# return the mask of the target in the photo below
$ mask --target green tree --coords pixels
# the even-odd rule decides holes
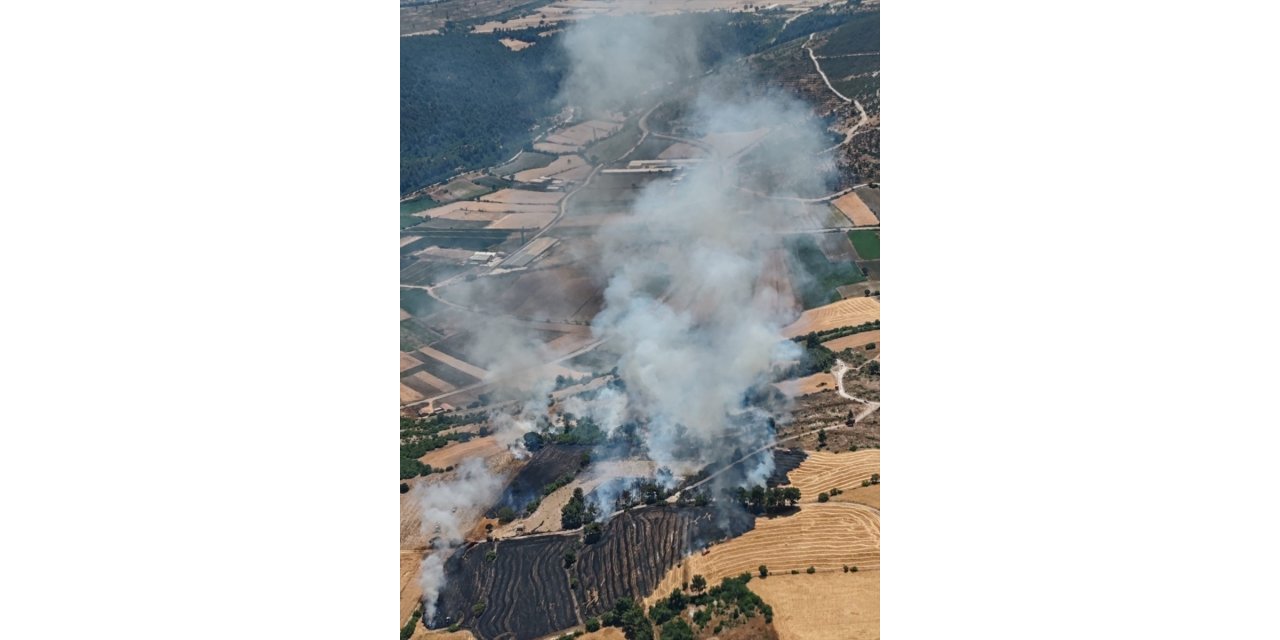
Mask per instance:
[[[766,565],[763,564],[759,566],[758,571],[761,578],[766,578],[769,573],[768,569]]]
[[[829,501],[829,495],[825,492],[821,492],[818,497],[818,502],[824,503]]]
[[[661,640],[694,640],[694,636],[692,628],[682,619],[677,617],[669,621],[661,627]]]
[[[700,593],[706,589],[707,582],[704,576],[699,574],[693,576],[690,587],[696,593]]]

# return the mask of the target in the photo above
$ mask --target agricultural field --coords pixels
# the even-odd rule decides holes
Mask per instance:
[[[491,171],[494,175],[507,176],[526,170],[544,167],[556,159],[553,155],[523,150],[509,162],[493,168]]]
[[[853,191],[838,198],[831,203],[856,226],[873,226],[879,224],[879,220],[859,195],[858,191]]]
[[[788,242],[789,256],[789,265],[794,278],[794,286],[805,309],[812,309],[826,304],[842,297],[837,291],[837,287],[864,282],[867,278],[858,266],[850,261],[831,262],[825,255],[814,238],[808,235],[792,236]]]
[[[865,350],[867,345],[872,344],[876,344],[876,353],[878,353],[880,338],[880,333],[878,330],[849,335],[822,343],[824,347],[838,353],[846,349]]]
[[[817,503],[819,494],[835,488],[848,491],[861,487],[862,482],[879,473],[880,451],[876,449],[866,449],[853,452],[832,453],[824,451],[812,452],[799,466],[788,475],[792,485],[801,489],[802,495],[801,504]],[[845,496],[843,494],[831,499],[836,501]]]
[[[864,260],[879,260],[880,256],[880,239],[878,230],[855,230],[848,233],[848,238],[853,245],[859,257]]]
[[[843,327],[854,326],[879,319],[880,304],[877,300],[865,298],[850,298],[805,311],[797,320],[783,329],[783,336],[794,337],[817,331],[827,331]]]
[[[445,565],[450,588],[442,593],[434,626],[439,628],[460,621],[481,640],[490,640],[514,633],[519,638],[535,638],[579,625],[574,604],[584,617],[599,616],[622,597],[639,599],[651,592],[656,584],[683,556],[709,541],[741,534],[751,528],[751,517],[742,510],[739,517],[718,517],[712,508],[677,508],[661,506],[634,509],[615,516],[604,525],[599,541],[584,545],[578,535],[537,535],[480,543],[453,555]],[[571,550],[577,557],[567,572],[562,557]],[[473,611],[477,602],[486,603],[478,615]]]
[[[533,183],[548,180],[560,180],[568,182],[575,182],[583,180],[590,172],[591,168],[579,155],[563,155],[544,166],[532,168],[516,172],[512,177],[517,182]]]
[[[771,574],[783,574],[795,570],[803,573],[811,565],[817,572],[841,572],[844,566],[857,566],[861,570],[879,569],[879,511],[868,506],[850,502],[805,503],[795,514],[756,519],[755,528],[740,536],[712,546],[707,552],[693,555],[666,574],[651,593],[662,596],[700,574],[712,583],[744,573],[758,575],[758,567],[764,563]]]
[[[880,570],[865,571],[860,568],[859,572],[849,573],[838,571],[794,575],[772,573],[767,579],[752,579],[747,586],[774,609],[773,624],[780,640],[879,640]]]

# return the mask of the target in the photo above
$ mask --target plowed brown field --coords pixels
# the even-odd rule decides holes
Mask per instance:
[[[505,450],[492,435],[480,438],[474,438],[466,442],[452,443],[442,448],[429,452],[419,459],[422,463],[431,465],[434,469],[441,469],[458,464],[463,458],[478,457],[486,458],[500,454]]]
[[[822,343],[824,347],[838,353],[846,349],[864,350],[865,346],[870,343],[876,343],[877,348],[873,353],[878,353],[880,338],[880,331],[871,331],[854,334]]]

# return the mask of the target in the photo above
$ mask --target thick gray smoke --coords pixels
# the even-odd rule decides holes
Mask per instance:
[[[445,581],[444,563],[464,540],[467,532],[464,527],[478,511],[497,499],[504,485],[503,478],[491,472],[478,457],[463,461],[456,469],[456,476],[448,481],[418,486],[417,490],[422,510],[421,520],[424,533],[431,541],[431,552],[422,562],[420,579],[425,620],[429,622],[434,618],[437,601]]]
[[[766,383],[773,364],[797,357],[799,348],[782,337],[780,329],[795,316],[793,303],[768,284],[766,265],[781,245],[779,232],[794,213],[794,201],[759,197],[756,173],[767,172],[773,197],[790,195],[778,189],[811,191],[826,178],[816,156],[823,147],[822,128],[805,104],[762,89],[745,72],[704,74],[694,64],[698,42],[685,21],[634,17],[623,20],[592,19],[573,25],[563,41],[574,64],[566,85],[570,105],[643,105],[645,92],[666,86],[684,94],[686,137],[699,139],[711,157],[686,172],[680,181],[650,181],[630,209],[629,221],[603,227],[598,235],[602,271],[609,274],[603,311],[593,320],[593,332],[611,338],[610,348],[622,354],[618,370],[628,389],[625,406],[611,396],[608,408],[576,408],[581,413],[615,418],[601,423],[607,430],[616,427],[616,420],[630,412],[647,419],[644,437],[651,460],[684,478],[707,466],[772,444],[774,436],[769,416],[745,403],[750,392]],[[764,455],[738,482],[761,483],[772,470],[772,456]]]

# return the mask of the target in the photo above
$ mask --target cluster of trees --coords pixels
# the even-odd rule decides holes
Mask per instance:
[[[774,380],[782,380],[810,375],[830,369],[835,364],[836,354],[818,342],[811,346],[806,343],[805,350],[798,362],[787,368],[775,367],[773,372]]]
[[[796,505],[801,498],[801,492],[799,488],[790,486],[786,487],[777,486],[768,488],[758,485],[749,489],[739,487],[735,493],[735,499],[756,514],[766,513],[773,514]]]
[[[458,425],[478,421],[484,417],[480,413],[431,416],[427,418],[413,418],[401,417],[400,466],[400,479],[403,480],[435,472],[430,465],[423,464],[418,459],[428,452],[445,446],[451,441],[465,441],[473,437],[468,433],[456,433],[441,435],[440,432]]]
[[[848,326],[822,331],[817,331],[792,338],[792,340],[810,347],[815,346],[827,341],[859,333],[878,330],[881,328],[879,319],[853,326]]]
[[[572,497],[562,509],[561,524],[564,530],[576,529],[595,522],[600,515],[598,507],[594,504],[590,505],[586,503],[582,488],[574,488]]]
[[[400,630],[401,636],[401,640],[407,640],[412,636],[421,617],[421,605],[419,605],[413,612],[410,619],[406,623]]]
[[[693,617],[694,624],[701,630],[705,630],[713,620],[720,619],[712,633],[719,634],[727,627],[749,619],[758,613],[763,614],[766,623],[772,622],[773,613],[772,608],[746,586],[751,579],[749,574],[744,573],[739,576],[722,580],[720,584],[707,590],[707,581],[700,575],[695,575],[687,586],[692,593],[686,594],[680,589],[674,590],[668,598],[659,600],[650,608],[649,615],[654,623],[662,626],[662,640],[690,640],[694,637],[692,628],[678,614],[690,606],[697,607]]]

